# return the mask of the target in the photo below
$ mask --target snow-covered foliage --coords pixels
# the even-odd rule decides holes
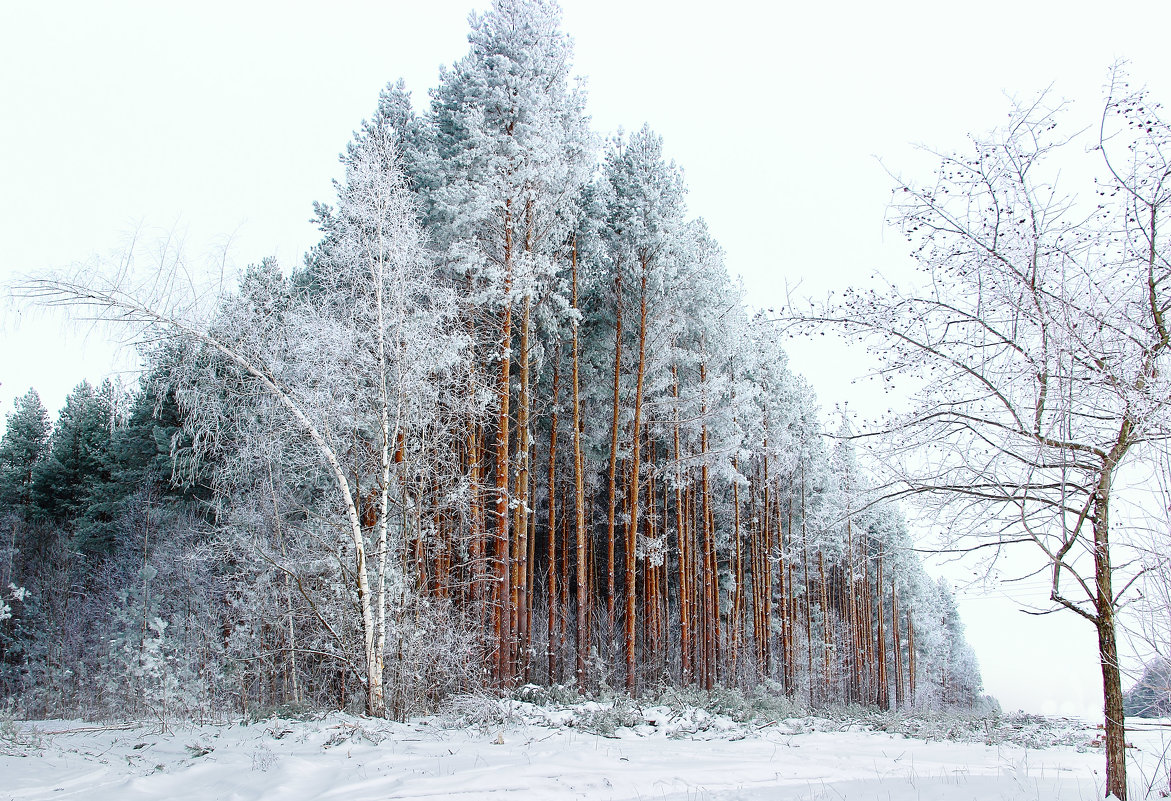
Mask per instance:
[[[950,594],[925,575],[897,507],[877,502],[866,470],[842,439],[827,438],[812,389],[790,371],[774,325],[749,308],[710,229],[687,212],[684,178],[661,138],[647,127],[598,147],[554,2],[499,0],[472,21],[468,54],[442,73],[426,110],[416,111],[402,83],[389,85],[340,157],[345,170],[332,203],[315,206],[321,242],[291,271],[267,259],[249,268],[231,291],[183,300],[175,257],[139,285],[120,278],[34,281],[29,292],[51,302],[78,302],[148,343],[149,374],[136,394],[79,386],[51,431],[34,395],[26,398],[0,446],[0,499],[13,528],[3,579],[29,590],[0,619],[3,692],[34,714],[198,716],[335,708],[402,718],[438,709],[454,697],[469,719],[513,714],[496,696],[517,686],[570,687],[589,699],[586,729],[613,733],[668,696],[697,692],[743,723],[753,703],[775,709],[845,704],[904,709],[975,704],[982,687]],[[614,686],[624,688],[623,702],[599,702]]]

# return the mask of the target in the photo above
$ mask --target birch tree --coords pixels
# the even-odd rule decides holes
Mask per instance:
[[[347,171],[336,209],[319,208],[318,217],[327,237],[313,260],[308,281],[284,299],[265,292],[246,292],[215,303],[183,292],[181,261],[166,261],[137,283],[126,269],[113,276],[42,278],[24,283],[24,295],[51,306],[65,306],[130,329],[128,335],[145,341],[182,339],[199,345],[208,355],[193,372],[173,377],[183,386],[178,393],[205,447],[216,439],[215,427],[231,416],[224,410],[246,398],[266,398],[279,413],[271,417],[304,442],[331,483],[340,529],[347,532],[352,560],[351,577],[362,636],[362,652],[352,666],[364,686],[367,713],[381,716],[386,710],[383,676],[387,604],[396,565],[388,560],[393,448],[407,406],[435,393],[425,386],[459,360],[463,340],[447,331],[445,296],[429,271],[411,198],[398,167],[393,130],[372,125],[361,132],[343,158]],[[346,451],[355,431],[374,429],[377,525],[365,525],[360,511],[364,502]]]

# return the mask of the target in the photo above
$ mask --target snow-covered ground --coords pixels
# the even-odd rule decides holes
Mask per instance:
[[[1090,724],[1032,718],[957,726],[894,716],[846,719],[800,718],[746,723],[692,709],[579,704],[572,708],[480,701],[465,705],[462,715],[393,723],[337,714],[310,721],[275,719],[248,724],[99,726],[78,721],[0,722],[0,799],[172,800],[337,799],[352,801],[399,799],[617,799],[699,801],[710,799],[886,799],[1101,799],[1105,762]],[[1136,720],[1133,733],[1132,798],[1166,791],[1168,729]],[[926,741],[904,733],[925,731],[962,740]]]

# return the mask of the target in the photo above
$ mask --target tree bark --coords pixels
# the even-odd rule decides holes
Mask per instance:
[[[804,601],[808,691],[808,701],[811,706],[815,703],[813,663],[813,657],[811,607],[811,589],[809,573],[808,536],[807,528],[806,505],[805,470],[804,453],[801,457],[801,486],[800,490],[801,500],[802,558],[804,584],[803,591]]]
[[[679,601],[681,678],[682,686],[688,686],[692,680],[693,669],[691,657],[692,647],[690,614],[691,592],[689,577],[689,557],[681,455],[679,401],[680,397],[677,365],[672,363],[673,395],[675,403],[673,434],[673,455],[675,467],[674,491],[675,497],[676,527],[678,551]]]
[[[608,624],[612,632],[614,626],[616,590],[615,585],[615,522],[617,507],[617,489],[616,478],[618,454],[619,417],[620,403],[620,380],[622,341],[622,316],[621,273],[616,273],[615,278],[615,350],[614,361],[610,451],[608,477],[608,495],[609,501],[607,523],[607,608]]]
[[[587,560],[588,555],[585,523],[584,470],[581,437],[582,425],[579,386],[579,322],[574,320],[572,326],[572,387],[574,470],[575,543],[576,563],[576,675],[578,687],[584,689],[586,685],[586,660],[588,655],[590,639],[587,615],[589,604],[589,589],[590,579]],[[577,282],[577,246],[575,238],[571,258],[572,302],[574,310],[578,311]]]
[[[703,585],[703,613],[702,617],[704,650],[703,671],[703,685],[706,690],[712,690],[717,680],[716,673],[718,656],[719,618],[719,603],[718,574],[714,550],[710,496],[710,481],[708,461],[708,429],[706,423],[707,410],[706,391],[706,364],[701,360],[699,367],[701,391],[701,478],[701,530],[703,553],[702,581]]]
[[[510,457],[509,453],[511,345],[512,313],[510,296],[512,277],[512,235],[510,210],[506,210],[505,229],[505,252],[504,309],[500,327],[499,367],[497,393],[498,407],[495,449],[495,549],[496,571],[493,633],[495,637],[497,677],[498,682],[509,683],[512,677],[512,646],[514,635],[512,625],[510,543],[509,528],[509,487]]]
[[[1125,763],[1125,725],[1121,676],[1116,639],[1115,604],[1112,587],[1112,569],[1109,545],[1109,503],[1112,479],[1112,466],[1103,467],[1095,493],[1093,522],[1096,605],[1095,623],[1098,637],[1101,669],[1103,678],[1107,775],[1106,793],[1112,793],[1121,801],[1126,801],[1127,795]]]
[[[643,259],[640,287],[639,345],[633,418],[631,469],[627,495],[629,503],[629,516],[626,534],[625,557],[626,618],[625,623],[626,692],[633,697],[636,689],[635,657],[636,653],[636,562],[640,496],[641,417],[646,354],[647,286],[649,263]]]
[[[530,473],[531,469],[530,394],[530,367],[529,336],[531,324],[531,296],[525,295],[520,326],[519,373],[515,459],[516,465],[513,498],[513,563],[511,597],[512,628],[514,632],[517,664],[514,669],[519,673],[522,661],[527,666],[528,659],[524,657],[529,639],[530,565]]]
[[[547,576],[548,620],[547,645],[548,677],[549,683],[554,683],[556,675],[556,662],[555,639],[558,610],[556,498],[556,484],[555,477],[558,413],[559,376],[559,348],[554,348],[554,367],[547,481],[548,509],[547,531],[548,535],[548,567]]]
[[[908,658],[907,663],[908,691],[908,700],[913,705],[916,699],[916,665],[915,652],[914,629],[912,608],[908,608],[906,615],[908,644],[907,649]]]
[[[881,549],[878,554],[875,599],[875,603],[877,614],[877,638],[878,680],[879,692],[877,701],[880,708],[886,710],[890,709],[889,686],[887,671],[887,656],[884,606],[882,601],[883,573],[883,559]]]

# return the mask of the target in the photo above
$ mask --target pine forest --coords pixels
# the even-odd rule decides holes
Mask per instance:
[[[277,708],[345,709],[398,719],[434,710],[457,693],[513,691],[527,684],[643,696],[671,687],[776,693],[814,707],[851,703],[885,709],[976,704],[983,688],[949,585],[927,576],[897,503],[878,499],[843,424],[828,423],[809,384],[789,369],[778,325],[748,303],[705,222],[689,215],[683,170],[665,155],[670,146],[648,127],[603,138],[593,130],[557,6],[545,0],[498,0],[489,12],[472,18],[467,55],[443,71],[425,103],[392,81],[344,148],[336,196],[312,207],[321,238],[299,265],[260,261],[226,294],[185,296],[166,256],[150,281],[71,285],[91,315],[132,330],[146,367],[136,386],[79,384],[54,419],[32,389],[19,400],[0,443],[0,693],[29,716],[211,717]]]

